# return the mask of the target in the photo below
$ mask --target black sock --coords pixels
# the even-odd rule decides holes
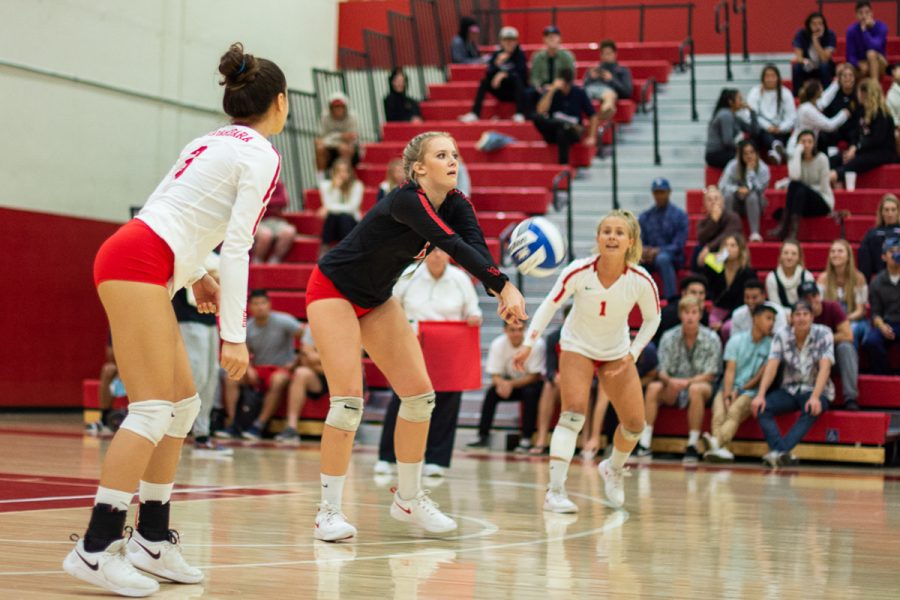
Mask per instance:
[[[104,550],[112,543],[123,537],[123,531],[128,511],[115,510],[110,504],[98,504],[93,507],[91,518],[84,539],[84,547],[87,552],[96,552]]]
[[[156,542],[168,539],[170,506],[169,502],[163,503],[159,501],[147,501],[141,503],[139,507],[137,526],[138,532],[147,540]]]
[[[106,409],[102,409],[101,412],[101,423],[105,425],[108,425],[108,417],[112,411],[111,407]]]
[[[207,443],[209,439],[209,436],[198,436],[194,438],[194,440],[196,444],[200,444],[202,445]]]

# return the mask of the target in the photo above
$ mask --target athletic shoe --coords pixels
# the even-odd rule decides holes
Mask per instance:
[[[136,568],[165,579],[179,583],[194,584],[201,582],[204,577],[203,573],[200,569],[188,565],[181,553],[179,536],[177,531],[169,529],[168,539],[156,542],[147,540],[136,530],[132,531],[126,547],[126,557]]]
[[[554,490],[550,487],[546,492],[543,510],[556,513],[569,514],[578,512],[578,507],[569,499],[565,490]]]
[[[734,455],[726,448],[721,447],[714,450],[710,450],[704,453],[703,457],[706,461],[714,463],[719,463],[734,462]]]
[[[259,427],[254,424],[247,429],[241,432],[241,436],[246,440],[251,441],[258,441],[262,440],[263,434],[262,428]]]
[[[778,165],[782,164],[782,159],[780,154],[774,149],[769,150],[767,154],[773,164]]]
[[[402,499],[396,490],[394,494],[394,500],[390,509],[390,516],[399,521],[416,525],[431,533],[445,533],[457,529],[457,523],[452,519],[439,510],[439,505],[429,498],[429,490],[420,490],[413,499],[406,500]]]
[[[378,460],[374,466],[374,473],[377,475],[391,475],[393,471],[391,463],[387,461],[382,460]]]
[[[192,457],[197,458],[211,458],[215,459],[226,458],[232,458],[234,453],[233,449],[228,447],[222,446],[210,438],[205,441],[196,441],[192,451]]]
[[[530,440],[524,439],[519,442],[518,446],[514,449],[514,453],[519,454],[527,454],[530,450],[532,446]]]
[[[786,466],[788,467],[793,466],[797,466],[800,462],[799,458],[789,453],[784,453],[779,456],[778,461],[778,466]]]
[[[643,446],[639,443],[637,444],[633,453],[634,456],[640,458],[652,458],[653,454],[651,449]]]
[[[770,467],[775,468],[779,466],[779,461],[781,454],[780,452],[772,450],[764,455],[761,460]]]
[[[703,432],[702,436],[707,445],[707,449],[711,451],[720,449],[720,445],[718,439],[709,432]]]
[[[352,538],[357,534],[356,528],[349,523],[345,515],[336,508],[326,502],[321,502],[319,506],[315,521],[314,537],[319,540],[331,542],[340,541]]]
[[[598,471],[604,481],[605,487],[605,493],[610,504],[617,509],[624,505],[625,496],[623,478],[625,470],[621,468],[617,469],[611,465],[609,459],[601,461],[598,465]]]
[[[443,477],[445,474],[445,468],[439,465],[431,463],[427,463],[423,466],[422,475],[425,477]]]
[[[518,123],[522,123],[526,121],[525,117],[523,114],[519,113],[515,113],[512,118],[513,121]]]
[[[78,540],[74,549],[68,554],[63,563],[64,571],[81,580],[108,590],[120,595],[131,597],[145,597],[157,592],[160,586],[157,581],[138,572],[125,556],[124,549],[127,541],[123,538],[109,545],[105,550],[97,552],[85,552],[83,539]]]
[[[860,411],[860,407],[858,403],[855,399],[850,400],[845,400],[845,401],[841,408],[846,411],[851,411],[856,412]]]
[[[487,437],[478,437],[476,440],[466,445],[466,448],[471,449],[489,449],[489,441]]]
[[[757,233],[751,233],[749,240],[751,242],[763,242],[764,240],[761,234]]]
[[[85,435],[93,437],[108,437],[112,436],[114,432],[101,421],[99,421],[85,425]]]
[[[292,445],[296,446],[301,444],[301,436],[295,428],[291,427],[286,427],[283,431],[276,435],[274,439],[277,443],[287,445]]]
[[[699,453],[695,445],[688,445],[683,457],[683,463],[693,464],[698,462],[700,457]]]
[[[215,431],[213,435],[217,438],[224,439],[241,439],[241,434],[240,429],[235,425],[228,426],[229,427]]]
[[[466,123],[471,123],[475,121],[479,120],[479,116],[473,113],[474,112],[469,112],[459,117],[459,121]]]

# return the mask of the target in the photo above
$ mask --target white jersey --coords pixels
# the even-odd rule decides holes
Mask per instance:
[[[271,143],[252,128],[231,124],[194,140],[183,149],[177,162],[149,198],[137,217],[143,221],[169,245],[175,257],[174,273],[168,287],[172,295],[181,288],[190,285],[203,276],[204,258],[222,242],[220,267],[219,271],[221,294],[219,310],[221,338],[227,342],[244,343],[246,336],[246,304],[249,267],[249,254],[257,227],[276,184],[280,168],[280,158]]]
[[[569,297],[574,295],[573,307],[562,327],[560,345],[562,350],[576,352],[594,360],[603,361],[618,360],[630,352],[636,361],[655,333],[661,320],[657,287],[646,270],[639,266],[627,265],[622,275],[608,288],[604,288],[597,275],[596,266],[599,256],[593,255],[583,259],[575,260],[563,270],[553,288],[533,316],[524,344],[531,346],[536,343],[553,316]],[[643,319],[640,329],[634,340],[630,340],[628,320],[635,303],[639,306]]]

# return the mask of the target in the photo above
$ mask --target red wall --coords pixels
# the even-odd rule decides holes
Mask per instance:
[[[808,14],[816,9],[817,3],[811,0],[796,1],[774,0],[748,0],[749,52],[790,52],[791,39]],[[558,23],[567,42],[590,42],[609,37],[619,41],[638,41],[638,12],[559,13]],[[367,28],[387,32],[386,11],[391,10],[409,14],[408,0],[348,0],[339,5],[339,46],[362,50],[362,29]],[[724,37],[714,33],[714,10],[717,0],[674,0],[678,3],[694,2],[694,36],[698,53],[724,53]],[[687,31],[686,10],[647,11],[645,23],[645,40],[650,41],[682,41]],[[501,0],[502,8],[582,6],[640,4],[632,0]],[[549,14],[507,15],[503,22],[517,27],[525,42],[539,42],[542,28],[549,22]],[[846,4],[826,5],[825,14],[831,28],[841,37],[854,18],[852,1]],[[879,2],[874,5],[876,17],[887,23],[892,35],[896,35],[895,26],[898,7],[894,4]],[[740,16],[732,15],[732,53],[741,52]],[[642,0],[644,4],[665,4],[673,0]]]
[[[92,272],[93,258],[100,245],[119,225],[112,223],[0,208],[0,239],[4,240],[6,251],[0,257],[0,279],[4,284],[0,300],[0,314],[4,315],[0,348],[0,407],[65,407],[81,405],[81,379],[96,377],[103,362],[108,329],[107,322],[93,285]]]

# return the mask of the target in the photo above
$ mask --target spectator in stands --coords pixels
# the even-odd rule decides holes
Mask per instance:
[[[504,401],[516,401],[522,403],[522,415],[520,448],[527,452],[531,446],[531,439],[535,430],[538,403],[542,388],[543,371],[545,360],[544,340],[538,340],[526,362],[526,372],[516,371],[513,366],[513,357],[524,340],[524,325],[504,323],[504,333],[492,341],[487,357],[486,370],[491,379],[491,385],[485,396],[478,431],[478,438],[466,447],[471,448],[489,448],[489,435],[498,403]]]
[[[118,378],[118,370],[110,336],[107,341],[105,352],[106,359],[101,368],[99,377],[98,404],[101,414],[100,420],[85,425],[85,434],[96,437],[105,437],[112,436],[114,432],[109,423],[109,417],[113,409],[115,382],[119,381],[121,387],[121,382]]]
[[[684,247],[688,234],[689,224],[687,213],[670,202],[671,186],[667,179],[660,177],[653,180],[651,187],[655,205],[640,214],[639,219],[643,249],[641,263],[646,269],[658,271],[663,282],[663,292],[666,299],[676,295],[677,281],[676,272],[684,263]]]
[[[755,135],[758,130],[758,125],[756,112],[750,109],[737,89],[725,88],[721,92],[708,127],[708,134],[705,151],[705,160],[707,165],[721,169],[725,167],[729,161],[735,157],[737,148],[737,142],[742,138],[744,133]],[[735,113],[745,109],[749,110],[750,121],[746,121]]]
[[[420,123],[422,119],[419,103],[407,95],[408,81],[404,71],[401,67],[395,67],[391,72],[388,79],[390,91],[383,101],[386,122],[407,122]]]
[[[882,257],[884,240],[889,237],[900,237],[900,200],[895,194],[885,194],[879,203],[876,213],[876,220],[875,227],[867,231],[859,247],[858,260],[859,269],[868,281],[886,267]]]
[[[292,247],[297,233],[296,228],[281,215],[288,207],[287,193],[283,183],[279,178],[271,196],[264,217],[260,222],[257,228],[252,251],[253,263],[259,264],[265,261],[271,264],[279,264]]]
[[[828,119],[833,118],[845,109],[849,112],[850,117],[834,131],[820,131],[818,135],[818,147],[822,152],[831,147],[836,147],[842,143],[848,145],[858,138],[859,116],[860,107],[857,92],[857,79],[856,70],[851,64],[844,62],[837,67],[837,78],[828,85],[817,102],[817,106]]]
[[[834,360],[834,347],[832,333],[827,327],[813,323],[812,307],[806,301],[801,301],[793,308],[791,328],[775,335],[763,376],[751,405],[751,410],[758,420],[770,450],[763,458],[764,462],[773,467],[796,464],[797,460],[791,453],[834,398],[834,386],[829,377]],[[799,410],[801,415],[784,437],[775,421],[775,416]],[[770,390],[779,369],[783,364],[783,372],[780,389]]]
[[[894,129],[894,122],[887,109],[880,83],[876,79],[868,78],[860,82],[857,92],[859,101],[862,108],[862,114],[857,132],[858,137],[842,156],[843,164],[831,172],[831,182],[844,181],[845,172],[864,173],[883,165],[896,162],[898,157]]]
[[[451,62],[457,64],[478,64],[484,62],[478,47],[478,38],[480,33],[480,29],[475,19],[471,17],[465,16],[460,19],[458,34],[452,39],[451,46]]]
[[[485,95],[489,92],[499,100],[508,102],[513,101],[516,105],[516,112],[513,117],[514,121],[523,122],[528,111],[526,92],[528,68],[526,56],[519,44],[519,33],[514,27],[506,26],[500,30],[500,48],[491,55],[484,77],[481,81],[471,111],[461,116],[459,120],[470,123],[479,119]]]
[[[319,188],[322,205],[317,213],[324,219],[322,234],[322,244],[321,253],[325,253],[335,244],[343,239],[356,225],[361,217],[361,207],[364,194],[364,186],[356,177],[355,172],[348,161],[340,159],[333,164],[330,180],[319,181]]]
[[[329,97],[328,106],[321,116],[319,134],[315,141],[317,170],[319,180],[324,179],[324,172],[329,169],[338,158],[342,158],[355,166],[359,161],[358,121],[354,112],[350,110],[349,99],[342,92],[335,92]]]
[[[574,83],[574,71],[565,68],[559,70],[559,76],[551,85],[538,102],[534,119],[534,124],[547,144],[556,144],[558,149],[558,163],[568,165],[571,145],[581,140],[585,145],[594,146],[599,125],[599,117],[584,90]],[[585,118],[590,119],[587,128],[582,124]]]
[[[871,283],[870,296],[873,327],[867,332],[862,346],[868,355],[872,371],[877,374],[884,375],[891,373],[886,345],[897,343],[900,335],[900,237],[890,237],[885,240],[883,247],[883,258],[886,264],[886,269],[879,273]]]
[[[696,461],[699,457],[696,446],[700,436],[706,403],[712,398],[714,386],[721,366],[721,344],[717,335],[710,329],[699,324],[703,305],[695,296],[685,296],[678,303],[681,325],[664,334],[658,352],[659,359],[658,378],[647,386],[645,402],[646,425],[634,454],[639,457],[652,455],[651,447],[653,428],[658,412],[658,405],[676,406],[680,409],[688,408],[689,437],[684,458],[686,462]]]
[[[789,312],[780,305],[766,300],[765,287],[763,283],[757,279],[745,281],[743,294],[744,304],[736,309],[732,314],[730,333],[731,338],[740,333],[749,333],[753,326],[753,315],[756,308],[761,305],[770,306],[774,311],[775,316],[774,325],[774,332],[778,333],[788,327],[788,316]]]
[[[800,90],[804,82],[809,79],[818,79],[823,87],[829,85],[835,73],[835,65],[832,58],[837,42],[836,34],[828,28],[826,20],[823,14],[818,12],[813,12],[807,17],[803,28],[798,30],[793,40],[792,45],[795,57],[792,66],[792,86],[794,90]]]
[[[722,386],[713,401],[711,434],[704,434],[708,449],[704,455],[704,459],[713,462],[729,462],[734,460],[734,455],[727,447],[733,438],[738,428],[751,414],[751,403],[756,394],[756,389],[762,377],[770,352],[775,319],[778,312],[776,308],[764,303],[759,303],[753,308],[751,330],[731,335],[724,352],[725,370]]]
[[[216,314],[202,314],[198,311],[196,299],[191,288],[182,288],[173,297],[173,307],[189,362],[195,387],[200,400],[200,410],[194,422],[192,430],[194,441],[193,455],[197,457],[225,457],[233,455],[233,449],[222,447],[210,438],[210,427],[211,415],[220,387],[219,346],[220,342]],[[204,264],[206,271],[218,284],[219,255],[211,252]]]
[[[838,302],[847,315],[851,323],[855,349],[859,349],[868,327],[866,316],[866,309],[868,301],[868,288],[867,281],[862,273],[856,268],[851,245],[845,239],[838,239],[832,243],[826,268],[817,278],[817,283],[821,294],[824,300]]]
[[[600,49],[600,64],[596,67],[591,68],[585,75],[583,84],[588,96],[601,102],[600,115],[601,122],[614,117],[616,110],[616,102],[621,99],[626,100],[632,98],[633,84],[630,69],[617,63],[617,48],[614,40],[606,39],[601,42]]]
[[[274,438],[277,443],[289,445],[300,445],[301,437],[298,431],[299,418],[307,399],[318,399],[328,393],[328,387],[321,361],[312,336],[310,328],[306,327],[303,332],[302,339],[296,360],[297,365],[293,371],[287,391],[286,427]]]
[[[406,181],[406,176],[403,167],[403,161],[399,158],[395,158],[390,161],[387,167],[384,181],[379,184],[378,192],[376,201],[380,201],[389,193]]]
[[[871,77],[877,82],[887,67],[886,52],[886,45],[888,33],[888,27],[885,23],[874,18],[871,3],[867,0],[861,0],[856,3],[856,14],[857,22],[853,24],[847,29],[846,38],[846,48],[847,60],[858,69],[862,77]]]
[[[886,106],[891,115],[898,132],[900,132],[900,63],[896,63],[891,69],[892,83],[886,96]]]
[[[750,265],[751,259],[749,250],[742,235],[738,234],[732,234],[723,239],[721,254],[725,255],[723,261],[705,265],[703,273],[709,282],[709,295],[713,302],[713,307],[710,317],[710,328],[718,332],[724,323],[729,320],[733,311],[743,304],[743,293],[745,282],[756,279],[756,272]]]
[[[835,358],[842,385],[844,401],[843,409],[853,411],[860,410],[857,403],[858,393],[858,380],[859,360],[858,353],[853,344],[853,335],[851,326],[846,314],[839,304],[833,301],[822,300],[818,287],[815,283],[805,282],[799,288],[800,299],[811,305],[814,323],[828,327],[832,333]]]
[[[694,253],[690,266],[692,270],[699,271],[710,253],[715,254],[719,251],[723,239],[729,234],[742,233],[743,229],[740,217],[736,212],[727,207],[719,187],[710,184],[704,191],[704,207],[706,214],[697,224],[696,232],[698,244],[695,248]]]
[[[246,341],[252,362],[240,382],[226,378],[224,401],[227,416],[232,426],[222,433],[222,437],[241,437],[255,441],[260,440],[269,420],[276,410],[290,382],[291,373],[295,365],[294,342],[302,336],[303,328],[297,319],[286,313],[272,310],[268,293],[264,290],[253,290],[250,294],[248,309],[251,317],[247,322],[247,332]],[[261,411],[250,427],[241,433],[234,422],[241,385],[257,388],[265,394]]]
[[[463,321],[472,327],[479,327],[483,319],[477,293],[468,274],[457,267],[450,265],[449,255],[442,250],[435,248],[426,256],[424,268],[420,266],[412,267],[409,276],[401,278],[394,287],[393,294],[401,304],[409,320],[414,323],[421,321]],[[442,476],[450,466],[463,391],[438,391],[428,433],[423,471],[424,476]],[[390,463],[397,463],[394,448],[394,433],[401,402],[399,396],[394,392],[385,414],[379,448],[379,459],[375,466],[375,472],[379,474],[391,473]]]
[[[799,286],[805,282],[814,283],[815,279],[814,275],[804,267],[804,256],[802,246],[795,240],[788,240],[782,244],[779,254],[778,264],[775,270],[770,272],[766,277],[766,290],[769,301],[790,310],[799,299]]]
[[[738,143],[736,157],[729,161],[719,180],[719,186],[724,196],[726,205],[729,210],[737,210],[741,215],[746,215],[751,233],[749,238],[751,242],[760,242],[764,240],[760,234],[760,217],[767,203],[765,195],[770,179],[770,172],[768,167],[760,158],[756,147],[751,140],[743,140]]]
[[[800,90],[797,95],[799,102],[793,135],[788,140],[787,153],[792,158],[798,150],[798,137],[805,132],[811,132],[815,140],[823,132],[835,132],[850,118],[851,114],[849,108],[843,108],[832,117],[827,117],[822,111],[823,88],[818,80],[813,79],[807,81]]]
[[[549,25],[543,29],[544,49],[537,52],[531,58],[530,87],[530,108],[534,107],[539,99],[546,93],[548,89],[559,76],[562,69],[569,69],[574,73],[576,68],[574,55],[569,51],[561,47],[561,33],[557,26]]]
[[[678,305],[680,299],[689,296],[697,298],[701,304],[702,308],[700,324],[708,327],[709,315],[705,305],[708,283],[705,276],[697,273],[691,273],[679,279],[679,286],[680,296],[669,298],[666,304],[661,310],[661,321],[653,340],[658,348],[662,335],[666,332],[680,325],[680,319]]]
[[[790,180],[787,190],[785,207],[779,211],[775,211],[775,215],[780,221],[777,227],[769,231],[769,235],[779,240],[796,239],[799,229],[801,217],[819,217],[829,215],[834,207],[834,195],[830,181],[829,164],[827,156],[817,148],[814,131],[805,130],[799,134],[797,148],[790,158],[788,165],[788,175]]]
[[[796,120],[796,108],[792,92],[783,86],[780,71],[776,65],[769,63],[762,70],[760,84],[753,87],[747,96],[747,105],[757,114],[759,129],[756,138],[760,151],[767,151],[770,158],[778,165],[786,162],[787,156],[784,144],[790,136]]]

